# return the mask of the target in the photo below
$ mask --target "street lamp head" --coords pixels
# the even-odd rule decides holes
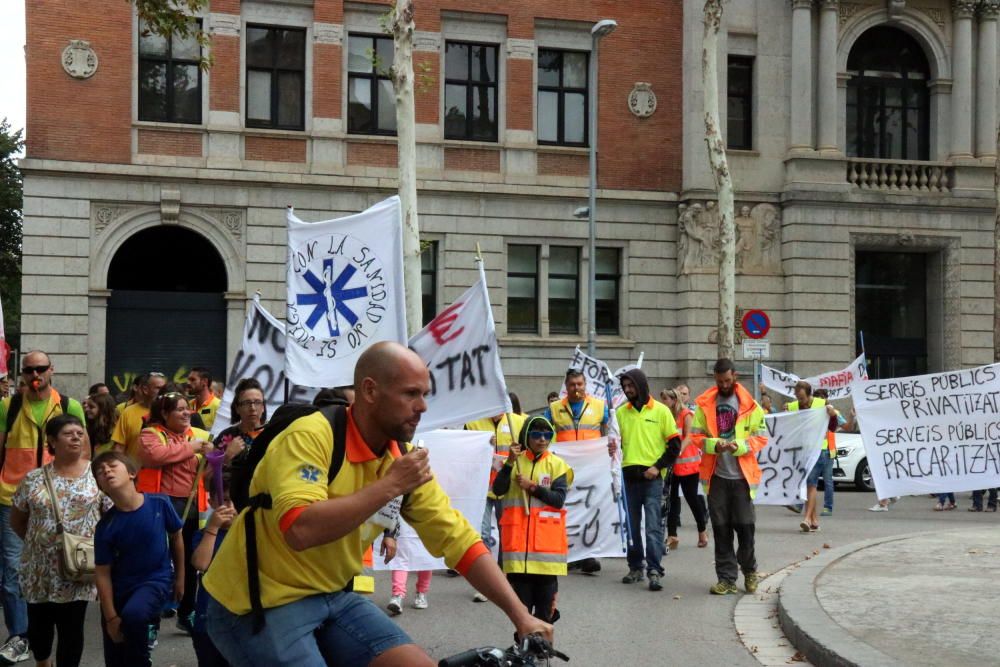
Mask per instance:
[[[588,206],[583,206],[576,208],[573,212],[573,217],[580,219],[585,219],[589,217],[590,210]]]
[[[603,19],[594,24],[591,31],[592,37],[595,39],[600,39],[612,33],[617,27],[617,22],[612,19]]]

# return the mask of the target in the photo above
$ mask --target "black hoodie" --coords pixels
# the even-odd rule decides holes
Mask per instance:
[[[637,390],[636,398],[629,401],[635,410],[640,411],[646,406],[650,398],[648,379],[640,369],[632,369],[619,376],[619,380],[629,378]],[[674,464],[680,452],[681,441],[678,435],[667,441],[664,453],[653,466],[661,470]],[[623,469],[623,475],[627,478],[640,479],[647,468],[643,466],[628,466]]]

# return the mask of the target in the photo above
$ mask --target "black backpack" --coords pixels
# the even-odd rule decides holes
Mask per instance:
[[[254,514],[258,510],[271,510],[272,499],[269,493],[259,493],[251,497],[249,493],[250,483],[254,473],[272,441],[297,419],[320,411],[330,423],[333,431],[333,451],[326,482],[331,483],[341,469],[345,455],[347,412],[345,406],[337,404],[318,407],[310,405],[286,404],[277,409],[272,418],[246,451],[233,459],[230,483],[230,496],[237,510],[242,512],[245,508],[246,551],[249,594],[253,618],[253,633],[257,634],[265,625],[265,617],[260,595],[259,565]]]
[[[11,431],[23,404],[23,394],[17,393],[11,399],[8,409],[6,419],[6,435],[9,435]],[[41,467],[43,463],[43,455],[46,445],[43,425],[37,432],[36,455],[36,467]],[[68,414],[70,399],[67,395],[60,394],[60,405],[62,414]],[[2,467],[5,459],[6,447],[6,441],[4,446],[0,451],[0,467]]]

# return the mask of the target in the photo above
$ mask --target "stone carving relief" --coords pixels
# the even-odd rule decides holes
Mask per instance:
[[[748,205],[739,206],[734,220],[736,233],[736,269],[738,273],[759,274],[776,274],[781,272],[781,236],[779,211],[774,205],[761,203],[752,207]],[[716,202],[709,201],[703,204],[699,202],[679,206],[678,226],[679,236],[679,274],[717,272],[720,252],[720,218]]]
[[[110,225],[127,213],[132,210],[132,207],[105,205],[92,206],[91,220],[95,238],[99,237]]]
[[[655,94],[652,89],[651,84],[646,82],[636,82],[628,97],[628,106],[632,114],[640,118],[645,118],[650,116],[656,111],[657,105],[657,99]]]
[[[88,41],[80,40],[71,40],[62,52],[61,59],[63,70],[72,77],[78,79],[87,79],[97,72],[98,64],[98,56]]]
[[[232,235],[235,239],[241,239],[243,231],[243,214],[241,210],[237,209],[212,209],[205,211],[209,216],[220,224],[222,228]]]
[[[860,11],[868,6],[864,4],[855,2],[840,2],[838,12],[839,18],[839,22],[841,26],[845,25],[848,21]]]
[[[952,5],[955,18],[971,18],[974,16],[976,8],[978,4],[978,0],[953,0]]]

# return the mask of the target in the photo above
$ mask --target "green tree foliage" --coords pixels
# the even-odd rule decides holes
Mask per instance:
[[[191,16],[196,15],[208,6],[208,0],[126,0],[135,5],[139,19],[143,22],[147,29],[156,34],[167,37],[174,33],[180,37],[194,36],[203,48],[203,55],[199,64],[204,70],[211,66],[212,60],[209,50],[210,39],[197,22],[191,20]]]
[[[6,117],[0,124],[0,301],[3,307],[5,330],[8,345],[19,348],[20,330],[21,270],[22,244],[22,183],[21,174],[15,162],[23,147],[22,130],[13,131]]]

